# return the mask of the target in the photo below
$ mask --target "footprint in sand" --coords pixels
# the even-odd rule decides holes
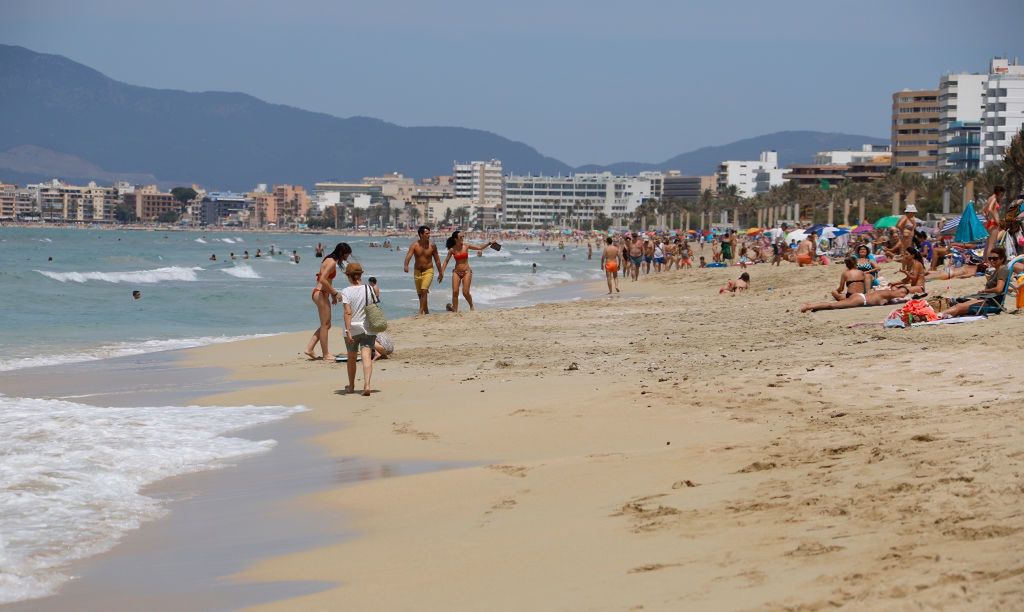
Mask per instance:
[[[525,478],[527,473],[532,468],[508,465],[488,465],[487,469],[495,470],[514,477]]]
[[[393,433],[403,435],[410,435],[422,440],[435,440],[439,439],[439,435],[429,432],[419,431],[413,428],[410,423],[406,422],[398,423],[393,421]]]

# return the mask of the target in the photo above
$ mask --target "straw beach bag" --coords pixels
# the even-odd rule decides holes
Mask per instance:
[[[377,298],[375,292],[369,292],[368,287],[364,286],[367,296],[367,300],[365,308],[365,326],[367,331],[372,334],[376,334],[386,331],[388,326],[386,318]]]

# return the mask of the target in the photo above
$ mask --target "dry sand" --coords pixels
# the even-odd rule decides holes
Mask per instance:
[[[837,283],[841,267],[771,268],[752,267],[753,289],[746,296],[718,296],[717,287],[738,270],[690,270],[622,284],[621,296],[503,311],[440,315],[392,322],[399,358],[377,363],[372,397],[343,396],[344,366],[301,360],[306,333],[196,349],[190,357],[201,364],[228,364],[239,378],[281,382],[209,398],[213,404],[305,404],[314,410],[300,417],[324,425],[325,434],[313,440],[337,455],[466,462],[464,468],[366,482],[307,498],[304,503],[332,509],[359,534],[350,540],[256,563],[236,579],[248,581],[316,580],[337,583],[337,588],[260,607],[267,610],[600,610],[918,608],[1018,609],[1024,605],[1024,467],[1020,351],[1024,317],[1005,314],[973,324],[886,331],[879,326],[891,307],[799,314],[802,301],[823,299]],[[980,280],[934,282],[932,292],[964,293],[980,288]]]

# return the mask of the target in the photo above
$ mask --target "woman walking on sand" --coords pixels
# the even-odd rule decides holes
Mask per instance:
[[[363,396],[369,396],[373,362],[372,352],[375,344],[376,335],[370,332],[366,323],[366,305],[376,301],[376,293],[366,285],[361,284],[362,266],[358,263],[349,263],[345,269],[345,274],[351,284],[340,292],[344,308],[345,338],[347,353],[347,364],[348,384],[345,388],[346,393],[354,392],[357,353],[361,354],[363,366]]]
[[[454,273],[452,277],[452,301],[449,308],[453,312],[458,312],[460,286],[463,295],[471,311],[475,309],[470,291],[472,280],[472,270],[468,263],[470,250],[482,251],[492,246],[493,242],[489,242],[484,245],[472,245],[464,243],[461,231],[455,230],[446,242],[448,252],[441,269],[442,277],[450,259],[455,259]]]
[[[333,251],[323,258],[319,271],[316,275],[316,283],[311,297],[317,309],[320,325],[313,333],[304,353],[311,359],[318,359],[314,352],[315,346],[319,343],[324,360],[334,360],[334,355],[330,353],[328,346],[328,333],[331,326],[332,315],[331,306],[337,304],[340,292],[333,287],[333,281],[337,272],[337,266],[347,260],[353,251],[347,243],[342,242],[337,244]]]

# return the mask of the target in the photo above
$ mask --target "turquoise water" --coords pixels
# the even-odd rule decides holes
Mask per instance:
[[[391,318],[415,314],[417,304],[411,278],[402,271],[404,251],[368,247],[367,237],[225,232],[178,232],[4,227],[0,231],[0,371],[201,345],[254,335],[312,329],[318,324],[310,296],[319,262],[313,255],[318,241],[330,248],[341,239],[350,243],[368,275],[378,277],[386,310]],[[546,251],[536,245],[508,244],[501,252],[487,251],[482,258],[473,257],[475,302],[482,307],[529,304],[534,290],[601,277],[596,261],[586,261],[586,248],[566,247],[564,254],[556,248]],[[431,291],[431,309],[443,313],[450,290],[448,281]],[[288,261],[293,249],[302,257],[299,264]],[[268,256],[272,244],[287,255]],[[403,249],[411,240],[403,238],[394,240]],[[141,300],[132,299],[132,290],[142,291]],[[258,248],[264,252],[261,259],[252,258]],[[251,255],[247,262],[240,258],[246,249]],[[238,260],[228,259],[233,250]],[[219,261],[208,261],[214,253]]]

